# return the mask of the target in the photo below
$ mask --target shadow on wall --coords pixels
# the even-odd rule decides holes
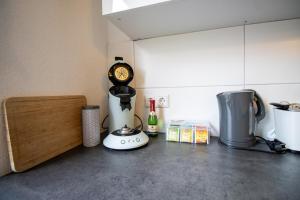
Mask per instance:
[[[100,51],[101,51],[105,50],[105,52],[101,52],[104,54],[102,55],[106,55],[106,46],[107,46],[106,42],[103,42],[103,38],[107,38],[107,33],[106,29],[102,29],[102,27],[107,27],[107,21],[102,15],[102,6],[101,1],[96,0],[92,0],[91,7],[91,12],[93,35],[93,40],[96,48]]]
[[[147,93],[147,88],[141,88],[135,84],[134,84],[136,88],[137,92],[137,98],[136,96],[137,101],[136,106],[136,113],[142,118],[144,130],[147,130],[147,123],[150,110],[150,108],[145,106],[145,96],[150,96],[152,95],[151,93]],[[156,113],[158,117],[158,130],[161,132],[165,132],[166,130],[166,125],[165,112],[164,108],[158,108],[157,105],[157,101],[156,104]],[[144,85],[145,79],[144,81],[146,71],[143,71],[143,68],[135,67],[135,76],[134,83],[137,77],[138,77],[140,86],[141,85]],[[139,124],[139,122],[135,121],[135,124]],[[153,95],[157,95],[158,94],[153,94]],[[170,103],[169,101],[169,105],[170,107]]]
[[[98,58],[100,61],[105,60],[104,65],[106,65],[106,66],[97,66],[102,69],[100,74],[98,74],[99,77],[95,83],[98,86],[94,87],[94,90],[100,90],[98,91],[94,91],[94,92],[99,94],[100,92],[100,97],[99,101],[101,102],[95,104],[100,104],[104,105],[100,108],[101,117],[100,115],[100,121],[102,121],[107,113],[108,113],[108,96],[106,95],[108,92],[109,82],[107,76],[107,65],[108,65],[107,60],[107,21],[102,15],[102,1],[96,0],[91,0],[90,6],[91,14],[91,24],[92,32],[91,30],[92,36],[91,35],[92,43],[97,50],[99,58]],[[106,27],[105,29],[102,27]]]
[[[135,113],[141,118],[143,125],[143,130],[146,131],[147,129],[147,124],[149,112],[149,107],[147,111],[147,109],[144,104],[144,102],[145,90],[141,88],[137,87],[136,82],[136,78],[139,77],[139,81],[142,83],[144,83],[144,76],[143,76],[145,72],[141,70],[142,69],[135,66],[132,66],[134,70],[134,77],[132,87],[134,87],[136,90],[136,98]],[[135,126],[139,125],[140,124],[139,119],[138,121],[135,117]],[[135,61],[134,62],[135,64]]]
[[[107,30],[102,28],[107,26],[107,20],[103,17],[102,16],[102,1],[94,0],[92,0],[91,4],[91,10],[92,30],[93,35],[92,36],[94,46],[98,49],[99,53],[99,56],[101,56],[100,60],[106,60],[107,54]],[[108,90],[108,80],[106,74],[105,76],[101,76],[100,83],[99,83],[102,87],[103,90],[106,91]],[[106,65],[104,68],[102,69],[107,69]],[[106,99],[101,99],[106,101],[108,100]],[[109,63],[104,63],[107,65]],[[103,41],[105,38],[105,42]],[[104,72],[107,73],[107,71]]]

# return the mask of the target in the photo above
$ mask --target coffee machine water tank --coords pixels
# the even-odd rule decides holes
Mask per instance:
[[[109,132],[117,130],[125,126],[125,125],[129,127],[134,128],[134,120],[135,108],[136,92],[132,87],[128,86],[114,86],[110,88],[109,93]]]
[[[236,91],[224,92],[217,95],[218,104],[219,108],[220,126],[220,141],[226,145],[239,148],[245,148],[250,147],[254,145],[256,141],[255,134],[257,123],[263,119],[265,115],[264,105],[262,100],[254,90],[243,90],[241,91]]]

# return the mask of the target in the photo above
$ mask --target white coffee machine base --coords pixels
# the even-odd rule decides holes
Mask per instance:
[[[120,150],[126,150],[138,148],[143,146],[147,144],[149,140],[149,138],[144,132],[140,131],[139,133],[132,135],[115,135],[111,133],[104,139],[103,144],[106,147],[111,149]]]

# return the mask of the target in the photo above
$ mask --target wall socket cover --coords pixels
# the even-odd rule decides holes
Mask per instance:
[[[155,107],[162,108],[168,108],[169,106],[169,95],[165,95],[167,96],[145,96],[144,101],[145,99],[145,107],[150,107],[150,99],[155,99]]]

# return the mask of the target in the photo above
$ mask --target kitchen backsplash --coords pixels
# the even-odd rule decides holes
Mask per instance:
[[[247,88],[255,89],[262,97],[267,107],[267,116],[258,126],[258,133],[267,137],[273,126],[273,117],[272,108],[267,105],[271,102],[278,102],[284,100],[291,102],[300,102],[300,19],[289,20],[227,28],[185,34],[135,41],[131,41],[111,24],[109,26],[110,35],[114,35],[109,40],[108,60],[112,60],[114,56],[124,56],[124,60],[134,65],[135,71],[135,86],[137,90],[137,100],[136,111],[146,121],[148,109],[144,107],[144,95],[162,96],[169,95],[169,108],[159,109],[160,118],[165,122],[172,119],[190,119],[209,120],[213,128],[212,135],[218,135],[219,123],[218,108],[216,96],[219,92]],[[161,125],[161,131],[164,131],[165,126]]]

